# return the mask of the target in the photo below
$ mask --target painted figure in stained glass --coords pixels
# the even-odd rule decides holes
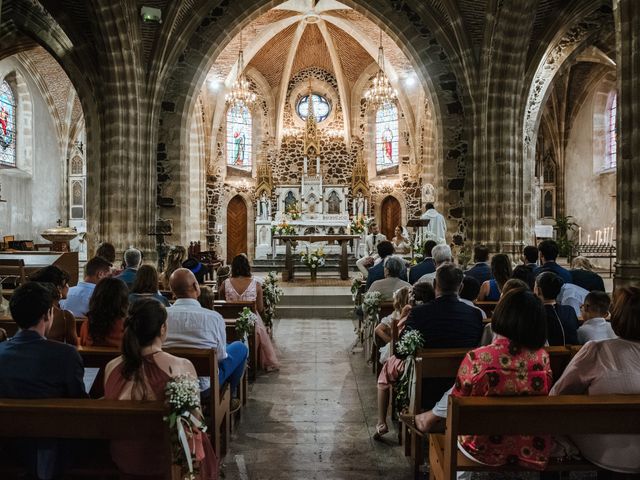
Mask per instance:
[[[227,153],[228,159],[227,163],[232,166],[240,168],[251,169],[251,129],[252,121],[250,112],[248,108],[244,106],[234,106],[228,110],[227,117]]]
[[[379,168],[386,168],[398,164],[398,112],[396,107],[392,104],[386,104],[379,108],[376,113],[376,163]]]
[[[8,83],[4,80],[0,86],[0,162],[15,165],[15,116],[16,112],[14,95]]]

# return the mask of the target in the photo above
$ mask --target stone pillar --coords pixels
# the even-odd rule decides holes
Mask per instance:
[[[640,283],[640,99],[640,3],[636,0],[615,0],[614,5],[614,15],[616,27],[617,71],[618,94],[617,98],[618,108],[617,197],[617,258],[614,279],[614,287]]]

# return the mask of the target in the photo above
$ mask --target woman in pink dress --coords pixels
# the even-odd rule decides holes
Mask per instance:
[[[279,365],[274,346],[263,322],[260,315],[264,311],[262,286],[256,279],[252,277],[250,265],[246,254],[240,254],[233,259],[231,267],[231,277],[225,280],[220,287],[220,296],[225,298],[225,300],[230,302],[243,301],[255,301],[258,313],[256,324],[256,330],[259,337],[260,345],[260,357],[261,367],[268,372],[278,370]]]
[[[121,400],[165,400],[165,385],[173,377],[180,375],[188,375],[197,378],[195,368],[189,360],[176,357],[162,351],[162,345],[167,333],[166,319],[167,315],[165,307],[158,301],[151,299],[142,299],[132,305],[125,323],[125,328],[122,345],[122,355],[108,363],[105,370],[105,398]],[[111,447],[112,458],[122,473],[126,476],[142,476],[149,479],[164,478],[163,466],[165,462],[164,454],[165,450],[157,443],[121,440],[112,442]],[[199,480],[216,480],[218,476],[218,461],[207,435],[200,435],[204,457],[199,466]]]

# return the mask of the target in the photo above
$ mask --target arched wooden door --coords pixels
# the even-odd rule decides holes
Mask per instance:
[[[227,263],[230,264],[235,256],[242,253],[248,253],[247,224],[247,207],[245,202],[240,195],[236,195],[229,203],[227,209]]]
[[[398,200],[392,196],[387,196],[383,201],[381,207],[381,215],[380,230],[389,240],[393,239],[395,227],[402,224],[401,211],[401,206]]]

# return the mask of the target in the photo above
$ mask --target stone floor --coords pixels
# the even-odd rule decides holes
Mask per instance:
[[[383,479],[411,479],[409,465],[396,441],[395,433],[388,433],[388,443],[374,442],[376,397],[375,377],[364,361],[362,353],[350,354],[350,347],[354,338],[352,321],[342,320],[310,320],[282,320],[276,327],[276,343],[282,364],[279,372],[260,376],[249,389],[249,399],[246,412],[232,437],[231,452],[227,455],[223,470],[226,479]]]
[[[262,374],[249,388],[249,400],[241,420],[232,435],[232,444],[222,469],[225,480],[289,479],[408,480],[413,478],[409,464],[397,442],[397,434],[395,430],[386,435],[383,443],[372,440],[376,422],[376,386],[375,377],[365,362],[362,353],[350,354],[350,347],[354,338],[352,322],[347,320],[308,319],[304,320],[280,320],[275,327],[276,344],[282,367],[278,373]],[[474,480],[536,480],[539,475],[525,473],[509,475],[474,475]],[[592,474],[571,474],[571,480],[594,479]]]

